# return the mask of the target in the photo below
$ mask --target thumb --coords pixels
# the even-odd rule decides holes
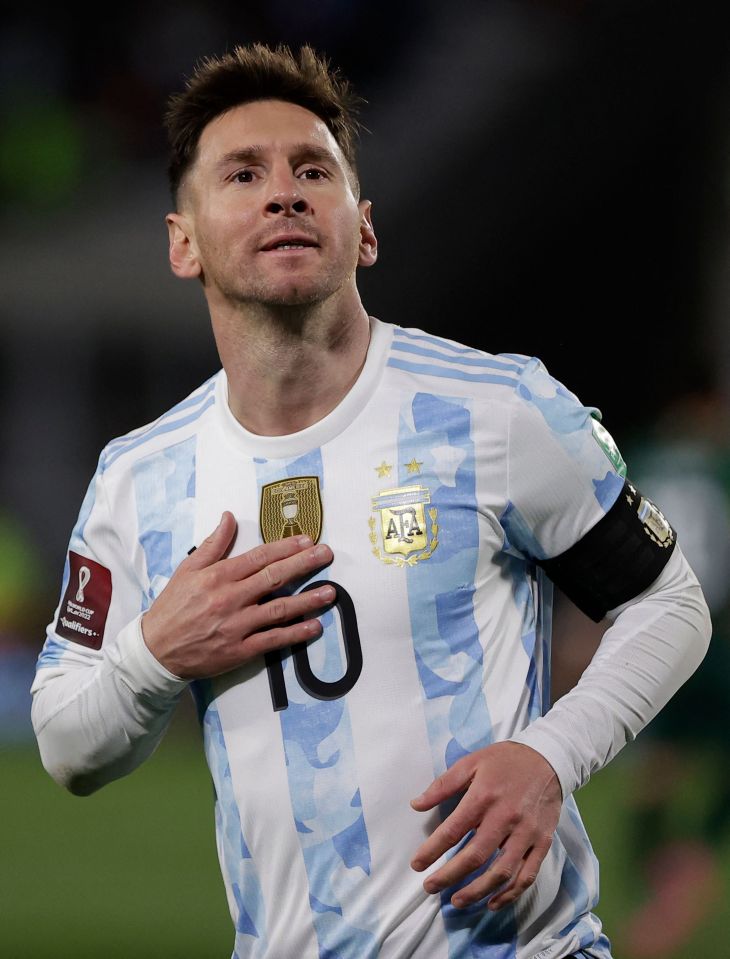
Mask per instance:
[[[193,568],[201,569],[213,564],[223,558],[232,544],[237,528],[236,519],[230,511],[224,511],[218,525],[213,531],[190,556],[189,565]]]

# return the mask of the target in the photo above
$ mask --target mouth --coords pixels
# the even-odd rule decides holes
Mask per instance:
[[[319,248],[319,244],[309,236],[291,234],[289,235],[281,235],[273,238],[266,242],[261,248],[261,252],[297,252],[308,249],[314,249]]]

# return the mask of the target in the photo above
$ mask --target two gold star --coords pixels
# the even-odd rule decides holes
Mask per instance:
[[[392,464],[388,464],[383,460],[379,466],[374,467],[380,478],[390,477],[393,468]],[[403,464],[406,468],[409,474],[419,474],[424,461],[417,461],[414,457],[410,462]]]

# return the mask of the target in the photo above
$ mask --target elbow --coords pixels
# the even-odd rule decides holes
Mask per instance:
[[[70,754],[62,748],[62,744],[57,741],[50,742],[42,732],[36,734],[42,766],[51,778],[60,786],[75,796],[87,796],[98,790],[103,784],[96,771],[85,769],[76,754]]]
[[[43,751],[41,749],[41,759],[44,769],[55,782],[74,796],[87,796],[98,790],[101,784],[88,774],[78,770],[69,765],[55,759],[55,760],[43,755]]]
[[[66,788],[72,795],[80,797],[88,796],[97,791],[101,786],[97,783],[93,782],[87,777],[80,775],[74,775],[69,777],[65,784]]]

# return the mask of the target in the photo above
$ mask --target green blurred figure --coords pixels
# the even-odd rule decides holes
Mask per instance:
[[[38,555],[27,533],[15,519],[8,515],[0,513],[0,746],[22,742],[32,742],[34,737],[30,719],[31,698],[29,688],[33,678],[38,654],[38,609],[43,609],[47,599],[43,592],[44,577]]]
[[[683,549],[702,586],[713,618],[714,633],[708,654],[698,670],[643,733],[636,772],[631,841],[636,871],[646,882],[644,899],[619,938],[620,953],[628,959],[669,959],[692,940],[695,931],[723,897],[723,880],[717,850],[730,824],[730,740],[727,729],[730,681],[730,417],[725,400],[711,388],[683,395],[669,407],[653,434],[628,454],[633,476],[641,491],[660,502],[682,541]]]

